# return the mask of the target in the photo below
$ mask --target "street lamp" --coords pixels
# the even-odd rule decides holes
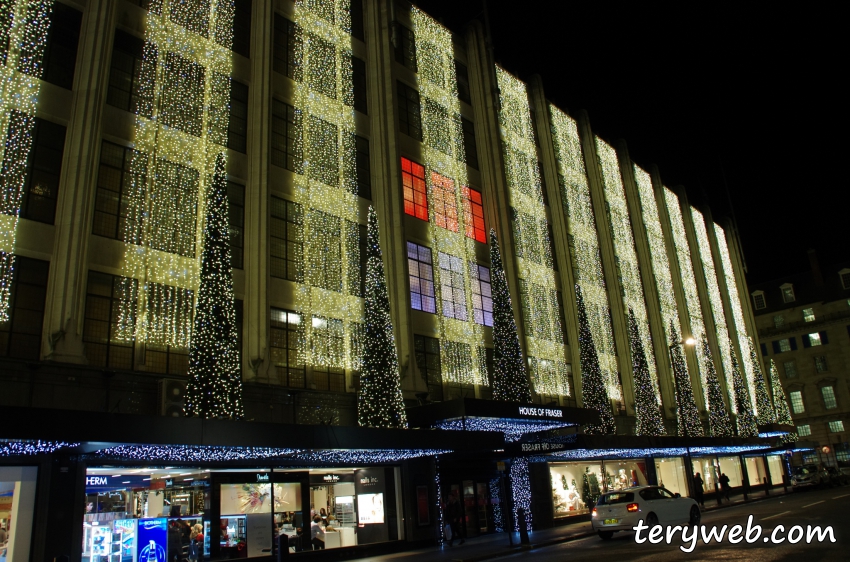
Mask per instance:
[[[688,464],[687,476],[689,489],[692,494],[694,489],[693,474],[693,466],[688,439],[689,433],[687,424],[683,423],[683,402],[678,378],[676,375],[675,360],[673,354],[673,350],[678,346],[694,346],[696,342],[695,338],[689,337],[681,341],[672,343],[668,348],[673,376],[677,406],[677,423],[683,430],[683,437],[685,438]]]

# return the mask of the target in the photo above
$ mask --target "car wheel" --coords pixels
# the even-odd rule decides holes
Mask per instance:
[[[650,527],[651,528],[659,525],[659,521],[657,515],[653,513],[651,513],[647,515],[646,520],[646,525]]]
[[[601,539],[606,541],[611,539],[613,536],[614,532],[612,531],[598,531],[598,534]]]
[[[700,510],[698,506],[693,505],[690,510],[689,525],[696,527],[700,524],[701,518],[701,514]]]

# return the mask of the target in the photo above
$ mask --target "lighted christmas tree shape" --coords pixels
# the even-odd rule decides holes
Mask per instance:
[[[741,372],[740,366],[734,346],[730,343],[730,350],[732,362],[732,374],[734,395],[737,414],[737,431],[739,437],[752,437],[758,435],[757,422],[752,410],[752,404],[750,398],[748,389]]]
[[[673,375],[676,392],[678,431],[679,436],[703,436],[704,432],[702,424],[699,418],[699,413],[695,400],[689,372],[676,328],[672,318],[670,324],[670,344]]]
[[[701,343],[702,355],[706,389],[708,395],[709,425],[712,437],[729,437],[733,436],[733,432],[730,420],[722,396],[722,392],[707,338],[703,334]]]
[[[365,323],[362,367],[358,400],[358,422],[360,426],[384,428],[407,428],[408,424],[404,407],[398,358],[380,243],[378,219],[371,205],[368,212],[368,223],[366,257]]]
[[[219,154],[216,159],[214,175],[208,191],[200,281],[189,353],[189,379],[184,410],[185,415],[207,418],[240,419],[244,417],[242,394],[242,383],[236,333],[236,320],[231,262],[230,235],[228,220],[228,205],[224,154]]]
[[[775,362],[771,358],[770,363],[769,374],[773,400],[776,416],[776,424],[794,425],[793,422],[785,393],[780,382],[777,369]]]
[[[629,335],[633,369],[633,379],[635,399],[636,425],[636,435],[660,436],[666,433],[660,412],[659,406],[639,330],[633,309],[629,307],[628,315],[629,323]]]
[[[585,427],[585,433],[592,434],[612,434],[615,430],[615,423],[609,398],[605,386],[597,353],[590,329],[583,297],[580,287],[576,284],[576,293],[578,308],[579,337],[581,372],[582,390],[582,401],[585,408],[596,410],[599,414],[601,420],[599,424],[590,424]]]
[[[491,228],[490,235],[491,276],[493,300],[493,313],[494,371],[492,384],[493,400],[510,401],[525,403],[531,403],[531,391],[525,363],[523,359],[516,322],[514,317],[512,303],[495,230]]]
[[[770,398],[770,393],[763,374],[760,361],[756,353],[752,339],[748,337],[748,342],[750,358],[754,373],[755,394],[757,413],[757,420],[759,425],[771,424],[776,422],[776,414]]]

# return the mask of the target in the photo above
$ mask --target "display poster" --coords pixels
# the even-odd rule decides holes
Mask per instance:
[[[416,486],[417,516],[419,526],[425,526],[430,524],[430,504],[428,490],[428,486]]]
[[[163,518],[157,518],[155,519],[140,519],[138,525],[138,555],[137,562],[166,562],[167,544],[167,519]]]
[[[247,541],[247,557],[271,556],[272,551],[272,520],[267,514],[259,513],[250,513],[246,515],[247,523],[246,537]]]
[[[373,493],[369,494],[358,494],[358,524],[380,524],[384,523],[384,516],[383,493]]]
[[[121,547],[120,554],[120,562],[134,562],[136,559],[136,526],[137,520],[133,519],[117,520],[113,522],[113,526],[115,534],[120,534]]]
[[[389,541],[388,519],[384,503],[387,497],[386,469],[382,468],[355,469],[354,489],[356,500],[358,529],[357,534],[357,544],[365,544]]]

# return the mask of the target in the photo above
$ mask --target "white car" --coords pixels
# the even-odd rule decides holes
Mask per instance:
[[[592,512],[592,527],[603,540],[609,540],[616,531],[631,531],[643,519],[646,526],[686,524],[695,526],[699,525],[701,517],[700,509],[696,501],[673,493],[664,488],[656,486],[640,486],[614,492],[606,492],[600,496]]]

